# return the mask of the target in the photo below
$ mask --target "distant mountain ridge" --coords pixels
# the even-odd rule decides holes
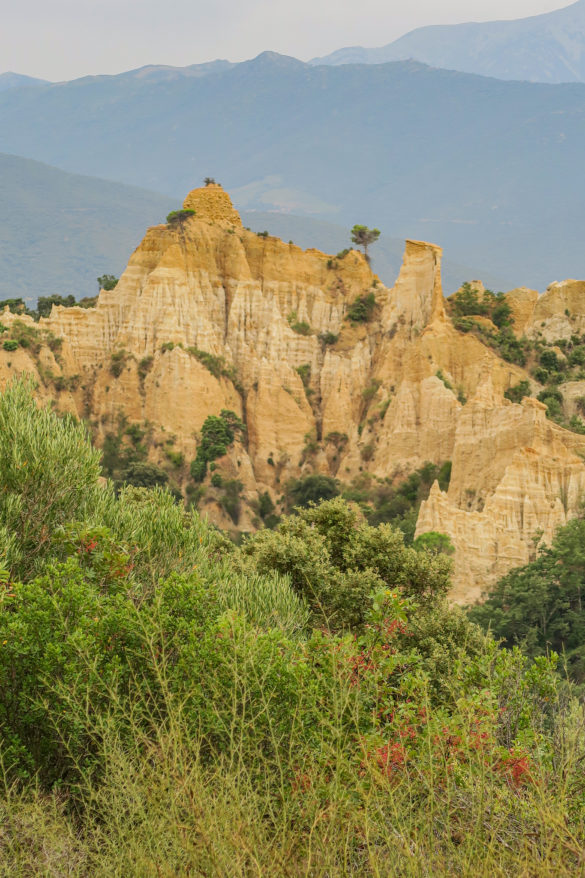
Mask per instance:
[[[389,44],[379,48],[350,47],[341,49],[327,56],[313,59],[310,63],[316,65],[373,64],[412,59],[437,67],[504,79],[554,83],[585,82],[585,0],[578,0],[569,6],[547,13],[522,19],[451,25],[437,25],[418,28]]]
[[[378,227],[391,238],[429,240],[441,244],[454,262],[475,267],[475,277],[499,276],[505,289],[524,284],[541,290],[561,276],[585,277],[585,253],[582,240],[585,176],[582,171],[585,136],[585,85],[577,84],[555,86],[502,81],[433,68],[414,62],[353,66],[310,66],[292,58],[266,53],[255,59],[202,75],[149,78],[148,72],[86,78],[75,82],[5,90],[0,95],[0,151],[41,161],[67,171],[130,184],[175,198],[209,174],[230,188],[239,209],[304,214],[348,228],[356,222]]]
[[[97,277],[105,273],[119,274],[125,266],[129,255],[138,243],[145,225],[160,222],[176,203],[169,197],[122,184],[64,172],[41,163],[0,153],[0,299],[21,297],[31,304],[39,297],[52,294],[73,295],[78,299],[97,294]]]
[[[96,278],[103,273],[119,274],[137,243],[145,226],[164,222],[167,213],[178,205],[174,199],[145,190],[91,177],[71,174],[41,163],[0,153],[0,298],[21,297],[34,306],[38,297],[54,294],[73,295],[78,299],[96,294]],[[266,212],[242,213],[243,222],[256,232],[269,231],[304,248],[316,246],[325,251],[335,253],[349,246],[349,228],[305,217]],[[403,242],[383,235],[373,251],[373,267],[385,283],[393,283],[398,273],[402,258]],[[474,275],[472,267],[456,264],[448,256],[444,264],[445,289],[448,294]],[[486,284],[500,288],[501,282],[490,276],[482,276]]]
[[[41,79],[11,72],[6,72],[4,73],[0,73],[0,92],[13,88],[30,87],[50,84],[47,80]]]

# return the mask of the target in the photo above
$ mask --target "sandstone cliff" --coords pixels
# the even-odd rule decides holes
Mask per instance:
[[[101,292],[94,309],[54,307],[49,318],[39,320],[3,312],[0,322],[22,340],[16,351],[0,350],[0,387],[15,373],[30,371],[38,383],[40,397],[89,420],[98,444],[106,444],[130,425],[135,443],[142,442],[151,461],[173,469],[173,481],[193,498],[189,466],[201,444],[201,430],[208,417],[229,409],[245,423],[246,430],[216,463],[215,478],[241,485],[241,502],[235,514],[214,489],[209,474],[197,494],[200,508],[222,526],[246,530],[258,526],[258,498],[267,494],[278,511],[287,481],[314,472],[331,475],[348,485],[367,474],[376,483],[397,481],[425,463],[452,462],[452,482],[444,494],[436,484],[420,512],[417,533],[434,530],[449,534],[456,548],[454,599],[471,600],[510,566],[527,561],[541,532],[545,539],[578,508],[585,483],[585,439],[552,423],[536,399],[513,405],[503,393],[529,377],[522,368],[505,361],[476,335],[458,331],[446,313],[441,285],[441,248],[423,242],[407,241],[402,270],[392,290],[382,285],[359,252],[332,257],[245,230],[226,192],[217,185],[189,192],[183,207],[196,213],[179,221],[150,228],[114,290]],[[524,289],[508,295],[518,332],[572,333],[585,322],[581,284],[555,284],[542,298]],[[347,319],[358,298],[371,302],[367,321]]]

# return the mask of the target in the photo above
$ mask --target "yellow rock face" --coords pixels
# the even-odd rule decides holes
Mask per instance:
[[[508,388],[530,377],[523,369],[503,361],[474,335],[457,331],[445,311],[441,282],[441,248],[427,242],[407,241],[401,272],[392,290],[382,285],[358,251],[340,259],[246,231],[223,188],[212,185],[190,192],[183,205],[196,213],[181,223],[150,227],[115,289],[101,292],[94,309],[54,307],[50,317],[37,323],[5,312],[0,320],[6,326],[21,318],[40,335],[36,349],[0,350],[0,387],[15,373],[30,372],[38,383],[40,397],[90,420],[99,444],[123,422],[142,426],[152,462],[176,461],[175,481],[184,488],[190,483],[188,464],[195,457],[204,420],[228,408],[246,422],[247,439],[235,443],[217,464],[221,477],[242,483],[242,508],[237,528],[257,527],[255,500],[266,491],[276,504],[289,479],[320,471],[348,484],[367,473],[375,480],[404,476],[425,463],[452,461],[452,480],[447,494],[435,486],[419,515],[418,533],[434,530],[449,534],[456,545],[454,599],[471,600],[506,570],[529,559],[540,530],[550,540],[556,527],[576,512],[585,483],[585,438],[552,425],[535,399],[515,406],[503,397]],[[517,290],[508,295],[518,331],[552,333],[555,339],[585,323],[584,287],[571,282],[554,285],[540,300],[534,291]],[[207,483],[199,508],[221,526],[236,527]],[[374,312],[369,322],[352,324],[346,313],[357,297],[375,296]],[[577,385],[569,394],[576,412],[585,390]]]
[[[233,207],[230,197],[219,184],[211,184],[205,187],[192,190],[186,197],[182,207],[187,210],[194,210],[198,219],[218,224],[226,224],[240,228],[242,224],[238,213]]]

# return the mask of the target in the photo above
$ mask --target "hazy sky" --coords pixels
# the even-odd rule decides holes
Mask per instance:
[[[10,70],[53,80],[68,79],[86,74],[119,72],[152,63],[181,66],[221,58],[237,61],[253,57],[268,49],[307,60],[347,45],[380,46],[421,25],[504,18],[516,18],[539,14],[569,5],[569,0],[464,0],[327,0],[3,0],[1,7],[0,48],[0,72]]]

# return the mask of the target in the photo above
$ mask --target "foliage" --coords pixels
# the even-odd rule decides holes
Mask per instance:
[[[452,295],[448,301],[452,314],[457,318],[472,316],[486,316],[500,329],[513,323],[512,310],[506,301],[504,292],[495,294],[490,290],[484,290],[482,294],[468,282],[462,285],[461,289]]]
[[[201,362],[209,372],[217,378],[225,377],[232,381],[238,390],[239,389],[235,367],[226,365],[224,356],[218,356],[194,347],[188,347],[187,352]]]
[[[37,310],[40,317],[47,317],[50,315],[53,305],[68,307],[75,306],[76,302],[74,295],[63,296],[55,294],[54,295],[43,297],[39,297],[37,303]]]
[[[274,531],[260,531],[249,539],[243,547],[245,557],[253,559],[255,568],[262,572],[274,571],[290,576],[292,587],[309,603],[316,624],[324,624],[331,628],[359,628],[364,624],[368,595],[385,587],[399,587],[405,596],[414,597],[423,602],[444,594],[448,586],[450,565],[443,557],[424,555],[403,546],[403,535],[386,525],[376,528],[367,525],[358,508],[337,497],[316,506],[312,504],[295,515],[284,517]]]
[[[317,503],[322,500],[330,500],[340,494],[340,487],[337,480],[329,476],[321,474],[313,474],[297,480],[291,480],[287,486],[287,504],[289,509],[296,507],[306,507],[311,503]]]
[[[241,508],[241,492],[243,489],[243,483],[236,479],[232,479],[223,481],[223,493],[219,501],[222,508],[229,516],[234,524],[238,524]]]
[[[545,656],[554,651],[565,656],[570,675],[580,683],[585,682],[585,519],[579,518],[559,529],[551,546],[542,548],[534,562],[510,572],[500,580],[483,604],[472,608],[469,612],[470,617],[485,628],[490,627],[496,639],[502,638],[508,646],[519,645],[531,657]]]
[[[453,555],[455,551],[454,547],[449,536],[443,533],[433,531],[429,531],[418,536],[413,542],[413,548],[419,551],[428,551],[434,554],[440,554]]]
[[[215,179],[212,177],[206,176],[204,179],[204,183],[205,187],[207,187],[211,185],[217,185]]]
[[[119,350],[111,353],[109,370],[112,375],[117,378],[121,375],[124,369],[128,356],[127,352],[124,350]]]
[[[110,291],[114,289],[119,281],[117,277],[111,274],[105,274],[97,278],[97,282],[100,290]]]
[[[123,481],[130,485],[137,487],[142,487],[151,488],[157,486],[163,486],[167,484],[169,479],[168,474],[157,465],[144,461],[130,462],[122,471],[121,476]]]
[[[243,433],[245,429],[241,420],[232,412],[228,410],[222,410],[219,416],[211,415],[206,418],[201,431],[201,440],[197,450],[196,459],[192,462],[190,467],[191,475],[195,482],[201,482],[206,478],[207,464],[225,455],[229,446],[234,442],[236,432]]]
[[[79,514],[94,507],[107,492],[98,486],[100,471],[100,453],[92,447],[85,427],[67,416],[59,417],[46,408],[40,409],[33,398],[33,384],[29,381],[12,381],[0,397],[0,528],[5,528],[15,536],[6,562],[13,576],[27,576],[49,552],[53,530]]]
[[[510,387],[506,391],[504,395],[506,399],[507,399],[514,403],[519,403],[527,396],[531,396],[531,391],[530,384],[526,379]]]
[[[312,334],[311,325],[304,321],[299,322],[294,322],[290,324],[293,331],[299,335],[308,336]]]
[[[370,229],[364,225],[354,225],[351,231],[351,242],[357,246],[363,247],[365,258],[369,265],[370,261],[370,257],[367,249],[380,238],[380,230],[376,229]]]
[[[311,377],[311,365],[308,363],[298,366],[295,370],[301,379],[306,395],[310,397],[311,391],[310,385]]]
[[[418,470],[401,480],[391,480],[375,481],[369,476],[365,476],[355,481],[352,486],[343,490],[343,497],[358,503],[369,523],[373,525],[384,523],[391,523],[402,531],[408,544],[412,544],[421,502],[427,498],[434,480],[438,480],[440,488],[444,491],[448,489],[451,475],[451,462],[447,461],[440,466],[427,462]]]
[[[353,323],[362,323],[369,322],[372,318],[375,310],[376,302],[374,293],[371,292],[362,296],[358,296],[348,308],[346,318]]]
[[[191,209],[181,209],[172,211],[167,215],[166,220],[168,225],[182,227],[186,221],[195,215],[195,211]]]
[[[320,333],[319,338],[323,345],[327,346],[336,344],[340,336],[331,332]]]
[[[4,299],[0,301],[0,314],[7,306],[12,314],[23,314],[27,313],[27,308],[24,299],[19,297]]]
[[[7,339],[3,341],[3,349],[8,352],[12,352],[18,349],[19,344],[17,340],[13,339]]]
[[[502,648],[445,599],[451,562],[444,555],[405,547],[401,533],[387,525],[367,525],[357,506],[338,497],[284,518],[275,531],[262,530],[237,548],[202,519],[175,503],[167,490],[123,487],[118,494],[98,483],[99,461],[80,425],[36,407],[28,386],[18,381],[0,399],[0,862],[6,875],[303,875],[579,875],[585,841],[585,715],[573,689],[557,675],[557,655],[527,660],[520,650]],[[553,636],[572,650],[553,594],[567,596],[575,650],[583,640],[579,616],[585,540],[580,520],[555,541],[550,587],[539,592],[549,616],[539,649]],[[408,486],[413,498],[434,467],[427,464],[419,485]],[[535,598],[525,614],[537,622]]]

